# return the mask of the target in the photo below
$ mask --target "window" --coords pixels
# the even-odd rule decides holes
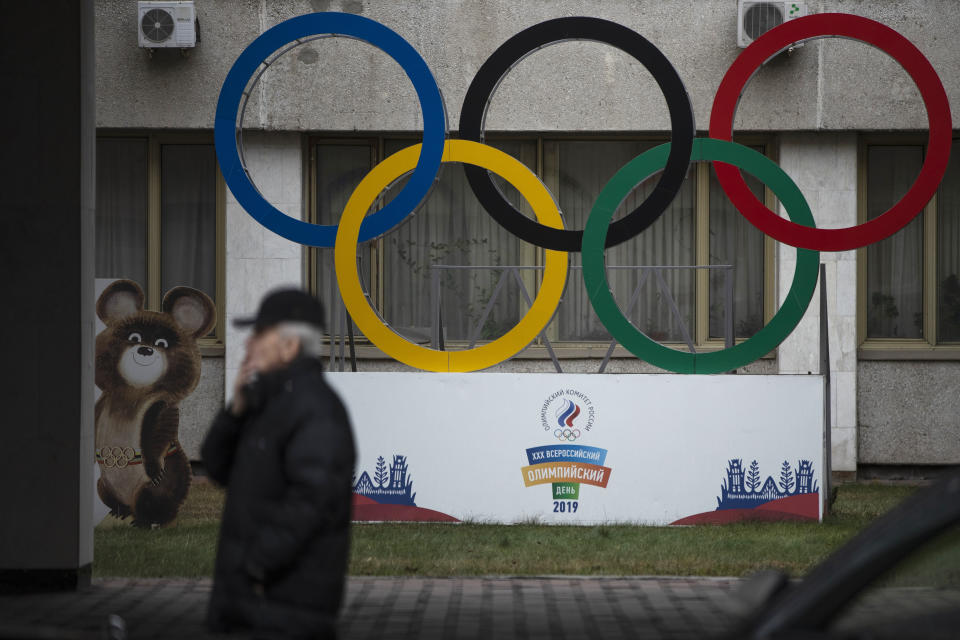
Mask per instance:
[[[954,155],[951,160],[937,193],[924,210],[905,227],[889,238],[859,250],[860,273],[859,296],[861,341],[866,357],[916,356],[910,350],[960,346],[960,175],[960,166]],[[860,221],[870,220],[883,213],[906,193],[917,176],[924,159],[925,149],[922,141],[878,140],[867,139],[861,146],[861,188]]]
[[[212,333],[201,341],[201,351],[206,355],[222,354],[223,247],[222,243],[224,186],[218,170],[214,147],[209,137],[164,135],[102,135],[97,140],[96,278],[126,278],[137,281],[145,292],[147,309],[159,309],[164,294],[175,286],[189,286],[204,291],[218,306],[218,322]]]
[[[391,327],[417,343],[430,344],[433,330],[433,285],[438,279],[442,290],[440,309],[444,344],[494,339],[513,326],[527,309],[521,286],[535,295],[543,251],[503,230],[476,202],[460,165],[444,164],[438,183],[419,212],[392,231],[358,250],[360,275],[374,305]],[[735,211],[722,192],[709,164],[692,165],[680,194],[665,214],[642,235],[608,251],[609,276],[616,297],[636,325],[654,338],[685,348],[687,337],[699,347],[720,348],[724,337],[725,270],[691,270],[691,265],[733,264],[735,329],[738,339],[753,335],[773,313],[772,294],[772,244]],[[555,196],[569,228],[583,228],[601,187],[629,160],[663,141],[635,138],[547,138],[531,137],[495,137],[487,142],[520,160],[538,175]],[[408,139],[384,137],[368,139],[312,139],[309,145],[313,179],[311,211],[320,224],[335,224],[354,187],[379,160],[415,141]],[[610,341],[610,336],[594,313],[583,285],[582,271],[573,268],[559,312],[546,331],[549,340],[563,346]],[[314,290],[326,300],[337,300],[331,249],[313,249],[310,270]],[[655,176],[634,190],[615,218],[636,206],[655,185]],[[501,191],[527,215],[533,215],[517,191],[495,176]],[[658,271],[666,287],[658,287],[655,271],[636,269],[636,265],[688,267]],[[755,193],[772,205],[761,184],[747,177]],[[338,303],[329,304],[331,316],[329,326],[337,328]],[[401,179],[381,199],[387,202],[405,183]],[[571,265],[580,266],[580,254],[572,254]]]
[[[567,226],[583,230],[595,200],[606,183],[628,161],[656,145],[652,142],[617,140],[561,140],[544,142],[545,182],[557,198]],[[643,272],[631,269],[609,269],[607,278],[615,297],[634,323],[654,339],[665,342],[682,342],[685,332],[692,333],[696,302],[695,273],[691,270],[666,270],[662,275],[667,285],[666,289],[676,306],[676,311],[656,285],[656,274],[650,274],[635,305],[629,305]],[[696,265],[696,241],[695,180],[689,175],[671,206],[652,226],[637,237],[606,251],[607,265],[613,267],[637,265]],[[610,336],[592,309],[583,284],[582,272],[575,270],[569,279],[564,302],[558,313],[555,333],[560,341],[610,341]],[[654,178],[646,181],[631,193],[615,215],[618,220],[632,210],[647,196],[656,182]],[[571,256],[571,265],[582,265],[581,255],[577,252]]]

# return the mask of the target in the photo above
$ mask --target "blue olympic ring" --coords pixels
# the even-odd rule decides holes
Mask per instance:
[[[439,171],[446,135],[446,112],[441,92],[427,64],[409,43],[392,30],[370,19],[357,15],[334,12],[323,12],[294,17],[271,28],[254,40],[235,61],[222,86],[215,114],[215,141],[217,158],[226,183],[240,205],[262,225],[286,239],[308,246],[334,247],[337,225],[318,225],[291,218],[266,201],[249,178],[240,156],[237,135],[237,116],[247,83],[272,53],[300,39],[323,34],[352,37],[380,48],[399,64],[413,83],[421,105],[424,129],[422,152],[408,182],[391,202],[365,219],[360,230],[359,241],[364,242],[385,234],[418,208],[430,190]]]

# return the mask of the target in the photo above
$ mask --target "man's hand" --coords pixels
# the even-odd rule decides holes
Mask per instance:
[[[257,373],[256,369],[252,365],[249,357],[246,357],[242,363],[234,384],[234,390],[230,407],[230,413],[235,416],[239,416],[246,412],[248,402],[244,387],[252,381]]]

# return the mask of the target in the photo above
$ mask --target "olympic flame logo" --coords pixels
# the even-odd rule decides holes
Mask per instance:
[[[563,17],[535,24],[508,39],[480,66],[464,97],[457,139],[446,139],[447,123],[442,94],[426,62],[406,40],[382,24],[360,15],[323,12],[293,17],[264,32],[243,51],[229,71],[220,92],[215,119],[216,151],[223,178],[240,205],[256,220],[282,237],[308,246],[334,247],[336,274],[344,304],[361,332],[383,351],[407,365],[430,371],[471,371],[490,367],[521,352],[549,323],[561,299],[567,275],[569,252],[581,252],[586,289],[598,318],[623,347],[651,364],[679,373],[721,373],[747,364],[774,350],[799,323],[813,295],[819,268],[819,251],[842,251],[866,246],[897,232],[917,215],[935,193],[947,167],[952,140],[951,109],[941,81],[929,60],[901,34],[876,21],[850,14],[827,13],[791,19],[761,35],[735,59],[719,84],[711,113],[708,138],[697,138],[692,106],[679,74],[657,46],[626,26],[593,17]],[[796,184],[771,159],[731,141],[737,106],[748,81],[763,62],[797,42],[831,36],[844,37],[871,44],[892,56],[916,83],[928,115],[928,145],[921,173],[906,194],[887,211],[862,224],[843,229],[817,229],[810,208]],[[372,170],[354,191],[336,225],[317,225],[289,217],[267,201],[252,182],[241,152],[240,119],[262,69],[297,43],[329,35],[351,37],[379,47],[399,64],[415,87],[424,120],[423,143],[398,151]],[[635,328],[616,305],[606,279],[604,249],[632,239],[651,226],[667,209],[682,186],[691,161],[713,161],[718,182],[739,212],[765,234],[798,249],[794,279],[784,304],[771,321],[752,337],[728,349],[705,353],[684,353],[660,345]],[[419,207],[432,186],[441,162],[463,162],[470,187],[485,210],[504,228],[525,241],[546,249],[542,284],[526,315],[508,333],[489,343],[460,351],[437,351],[413,343],[390,329],[370,306],[357,273],[357,246],[391,231]],[[671,142],[650,150],[627,163],[602,189],[583,230],[565,229],[557,204],[539,178],[520,162],[482,142],[486,109],[505,75],[527,55],[552,43],[584,39],[617,47],[645,66],[663,91],[671,120]],[[635,210],[613,222],[613,212],[636,185],[659,172],[658,184]],[[789,219],[783,219],[755,197],[741,175],[741,168],[763,181],[780,200]],[[489,174],[498,173],[527,200],[537,220],[529,219],[501,194]],[[368,211],[391,182],[412,171],[407,182],[391,201],[367,217]],[[572,421],[579,409],[571,402],[558,430],[573,437]]]
[[[559,407],[555,414],[557,420],[558,428],[554,430],[554,435],[558,440],[572,442],[577,440],[581,435],[581,430],[574,427],[574,420],[581,414],[581,407],[569,399],[564,399],[564,404]]]
[[[566,426],[572,428],[574,420],[580,414],[581,410],[577,404],[567,398],[565,401],[565,405],[559,408],[556,413],[558,425],[562,428]]]

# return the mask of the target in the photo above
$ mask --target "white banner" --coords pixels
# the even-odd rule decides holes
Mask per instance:
[[[327,373],[328,380],[343,398],[353,421],[358,452],[354,494],[354,520],[472,521],[505,523],[536,522],[563,524],[629,523],[666,525],[756,519],[822,519],[823,486],[823,379],[818,376],[719,375],[715,376],[556,374]]]

